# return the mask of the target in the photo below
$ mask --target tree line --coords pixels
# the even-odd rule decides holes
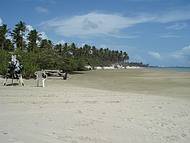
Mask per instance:
[[[3,75],[7,72],[7,67],[10,60],[11,54],[16,54],[18,58],[23,65],[24,69],[23,70],[23,75],[28,78],[32,77],[35,71],[43,69],[57,69],[70,72],[75,71],[86,70],[84,66],[89,65],[93,67],[98,66],[109,66],[113,64],[124,64],[129,58],[127,52],[120,51],[116,50],[112,50],[107,48],[97,48],[93,46],[86,44],[78,48],[75,43],[67,44],[69,43],[59,44],[53,44],[52,40],[42,38],[42,35],[35,29],[29,31],[25,23],[21,21],[16,24],[12,30],[9,29],[6,24],[2,24],[0,27],[0,74]]]

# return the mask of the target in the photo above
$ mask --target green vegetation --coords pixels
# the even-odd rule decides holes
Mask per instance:
[[[115,63],[120,64],[124,64],[130,58],[126,52],[101,48],[99,49],[94,46],[91,46],[86,44],[81,47],[77,47],[75,43],[67,44],[69,43],[61,44],[53,44],[51,40],[47,39],[43,39],[38,31],[34,29],[35,30],[28,31],[25,23],[21,21],[15,25],[14,29],[11,31],[8,29],[6,24],[1,25],[0,28],[0,74],[3,75],[6,73],[8,63],[10,60],[11,54],[16,54],[21,63],[24,67],[23,73],[24,77],[28,78],[32,77],[36,70],[47,69],[58,69],[70,72],[75,71],[86,70],[84,66],[89,65],[93,67],[98,66],[108,66]],[[11,39],[6,38],[9,36]]]

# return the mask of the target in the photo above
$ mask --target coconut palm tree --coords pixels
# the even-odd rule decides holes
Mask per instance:
[[[21,48],[19,49],[23,50],[25,45],[24,37],[26,30],[26,24],[24,22],[21,21],[17,24],[16,24],[14,29],[13,30],[12,34],[13,40],[16,45],[16,48]]]
[[[41,39],[40,48],[48,49],[52,49],[53,48],[53,44],[52,44],[51,40],[43,39],[42,41]]]
[[[6,40],[6,36],[8,32],[7,25],[6,24],[2,24],[4,25],[0,26],[0,45],[1,49],[4,49],[5,47]]]
[[[35,30],[31,30],[29,33],[27,38],[29,42],[28,45],[29,50],[28,48],[29,51],[34,51],[37,47],[37,41],[40,41],[41,39],[40,34]]]

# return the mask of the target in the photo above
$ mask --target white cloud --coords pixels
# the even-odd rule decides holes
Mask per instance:
[[[41,6],[37,6],[36,8],[35,6],[35,10],[40,13],[48,13],[50,11],[46,8]]]
[[[166,29],[173,30],[181,30],[187,27],[187,24],[185,23],[176,23],[167,27],[166,28]]]
[[[25,35],[24,36],[24,40],[25,38],[26,42],[28,42],[27,37],[27,36],[30,31],[36,29],[31,25],[26,25],[27,31]],[[41,38],[44,39],[48,39],[48,37],[44,31],[40,31],[37,33],[39,33]]]
[[[31,25],[26,25],[27,30],[30,31],[34,29]]]
[[[184,55],[190,55],[190,45],[188,46],[187,46],[183,48],[182,49],[182,53],[183,51]]]
[[[176,59],[186,59],[190,60],[190,45],[188,46],[187,46],[183,48],[182,49],[175,52],[171,54],[171,58],[172,57]]]
[[[165,23],[174,22],[183,21],[190,20],[190,11],[189,7],[187,8],[186,8],[175,10],[170,11],[159,14],[158,14],[155,16],[153,21],[156,22]]]
[[[34,29],[31,25],[26,25],[26,29],[27,29],[25,34],[23,38],[24,38],[25,41],[28,45],[28,41],[29,42],[27,37],[28,37],[29,32]]]
[[[0,19],[0,27],[3,23],[3,22],[1,18]]]
[[[56,44],[65,44],[67,42],[63,40],[59,40],[61,41],[56,42]]]
[[[173,52],[166,52],[161,54],[157,52],[153,52],[151,51],[147,53],[153,58],[157,60],[155,60],[150,61],[149,59],[149,63],[153,63],[154,65],[154,63],[165,66],[190,66],[190,45],[186,46],[180,49]]]
[[[150,51],[147,53],[152,57],[158,60],[162,59],[161,58],[161,57],[160,53],[156,52]]]
[[[125,35],[118,33],[120,34],[109,34],[108,36],[120,39],[134,39],[139,37],[140,36],[136,34],[134,35]]]
[[[147,21],[151,19],[149,17],[139,16],[134,18],[130,18],[115,14],[109,14],[97,13],[93,12],[84,15],[78,16],[74,16],[70,18],[66,19],[53,19],[45,22],[41,24],[43,27],[54,30],[57,34],[67,36],[87,36],[91,35],[96,36],[100,35],[111,36],[126,38],[128,36],[121,36],[119,32],[123,29],[134,25],[135,24],[142,23]]]
[[[179,38],[181,36],[174,34],[170,33],[167,33],[163,34],[159,37],[164,38]]]
[[[48,37],[44,31],[39,31],[40,37],[43,39],[48,39]],[[31,30],[35,30],[34,29],[32,25],[26,25],[27,30],[28,30],[26,34],[27,36],[28,34]]]
[[[102,44],[98,47],[103,48],[105,48],[103,49],[108,48],[107,45],[103,44]]]
[[[42,39],[48,39],[48,37],[45,32],[39,32],[39,34],[40,34]]]
[[[73,16],[69,18],[57,18],[46,21],[41,24],[42,27],[46,28],[46,30],[52,30],[58,34],[60,35],[69,37],[70,36],[84,37],[93,36],[98,36],[102,35],[105,36],[109,36],[117,38],[136,38],[139,36],[137,35],[123,35],[121,34],[121,30],[125,29],[138,24],[145,23],[165,23],[178,22],[188,20],[190,20],[190,10],[186,9],[181,9],[183,10],[175,10],[161,13],[157,14],[144,14],[146,13],[137,14],[134,16],[125,16],[117,14],[109,14],[94,12],[88,13],[83,15],[79,15]],[[169,27],[170,29],[173,28],[177,29],[184,28],[186,24],[178,24],[173,26]],[[164,36],[167,37],[171,37],[171,35],[169,36]]]

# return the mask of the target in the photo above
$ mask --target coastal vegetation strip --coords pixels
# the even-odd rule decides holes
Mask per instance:
[[[106,66],[110,66],[116,63],[119,64],[124,64],[128,62],[129,57],[127,52],[123,51],[114,50],[99,48],[86,44],[78,48],[75,43],[67,44],[69,43],[59,44],[61,43],[55,44],[49,39],[43,39],[40,33],[35,29],[29,31],[25,23],[21,21],[16,24],[13,30],[9,29],[6,24],[0,26],[0,67],[0,74],[4,76],[7,71],[8,63],[12,54],[16,54],[24,68],[23,73],[24,77],[29,78],[33,76],[35,71],[43,69],[56,69],[70,72],[84,70],[88,69],[84,66],[90,66],[93,68],[99,66],[101,67]]]

